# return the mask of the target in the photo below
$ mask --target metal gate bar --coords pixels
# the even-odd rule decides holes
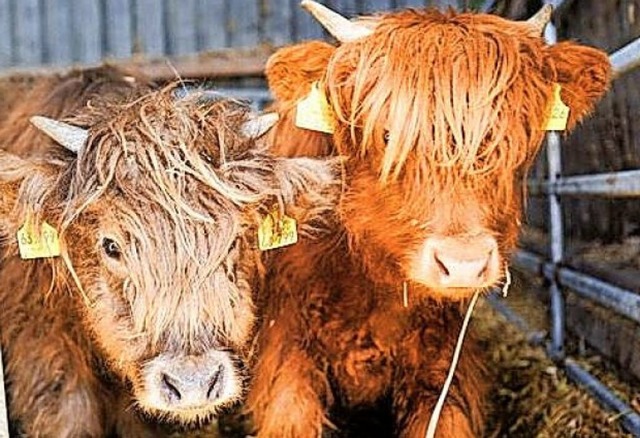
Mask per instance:
[[[602,196],[622,198],[627,197],[640,197],[640,170],[624,171],[596,174],[556,178],[555,182],[547,181],[532,181],[528,183],[529,193],[532,195],[537,195],[553,193],[553,194],[569,196]]]
[[[539,275],[551,280],[555,280],[562,286],[572,289],[576,294],[596,302],[602,306],[607,308],[636,322],[640,323],[640,295],[631,291],[619,287],[569,268],[563,267],[557,268],[553,263],[545,261],[542,257],[523,250],[516,252],[512,260],[513,264],[517,267]]]

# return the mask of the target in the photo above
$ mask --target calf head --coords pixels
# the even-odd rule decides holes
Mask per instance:
[[[15,253],[15,234],[28,215],[37,223],[45,221],[58,230],[63,257],[27,263],[52,263],[56,282],[48,304],[56,306],[55,294],[70,288],[75,294],[82,326],[92,338],[110,370],[130,384],[135,405],[151,415],[186,424],[202,421],[239,398],[243,388],[243,362],[250,352],[254,314],[254,297],[262,269],[256,241],[257,226],[274,206],[287,209],[287,213],[300,221],[302,233],[335,202],[339,189],[334,160],[272,158],[257,140],[269,125],[264,117],[256,117],[239,104],[225,100],[213,100],[196,92],[177,101],[170,89],[134,97],[124,103],[94,101],[71,125],[35,117],[38,127],[68,149],[45,161],[27,161],[0,151],[0,234]]]
[[[338,154],[349,157],[346,165],[348,190],[341,206],[343,222],[373,277],[390,284],[402,279],[422,284],[431,296],[455,299],[468,297],[471,292],[497,284],[505,274],[506,258],[515,246],[523,205],[525,175],[543,142],[545,124],[556,86],[561,86],[561,98],[570,108],[566,131],[570,131],[590,111],[609,86],[610,67],[606,53],[570,42],[547,46],[540,35],[552,11],[546,7],[528,22],[515,22],[489,15],[421,10],[404,10],[350,21],[314,2],[302,2],[341,43],[338,47],[320,42],[308,42],[281,49],[268,61],[267,72],[270,87],[277,99],[282,120],[273,133],[279,144],[289,145],[285,153]],[[296,103],[307,94],[316,82],[333,113],[336,131],[329,135],[295,127]]]

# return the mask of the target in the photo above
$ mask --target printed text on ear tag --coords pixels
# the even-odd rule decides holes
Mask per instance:
[[[264,251],[291,245],[296,243],[298,239],[296,220],[280,213],[276,208],[264,218],[258,229],[258,246],[260,250]]]
[[[57,231],[50,225],[46,222],[43,222],[38,229],[29,217],[28,217],[23,226],[18,230],[17,235],[20,255],[22,259],[32,259],[56,257],[60,255],[60,244]]]
[[[302,128],[327,133],[333,133],[335,130],[335,118],[332,110],[327,101],[326,97],[323,92],[319,89],[318,82],[314,82],[308,95],[297,104],[296,113],[295,126]]]
[[[551,105],[549,107],[546,124],[544,128],[547,131],[562,131],[566,129],[570,109],[561,99],[561,86],[558,84],[554,84],[553,97]]]

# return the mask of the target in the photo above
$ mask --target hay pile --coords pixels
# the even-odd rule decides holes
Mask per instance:
[[[621,427],[618,416],[602,409],[587,393],[569,381],[562,370],[558,369],[546,356],[542,348],[529,345],[524,335],[509,324],[486,303],[481,303],[475,316],[475,326],[490,356],[490,364],[496,383],[493,392],[487,437],[628,437]],[[630,402],[628,395],[638,391],[619,381],[613,373],[599,369],[600,359],[596,356],[579,361],[583,366],[609,385],[618,390],[618,395]],[[640,399],[636,397],[635,404],[639,403]]]

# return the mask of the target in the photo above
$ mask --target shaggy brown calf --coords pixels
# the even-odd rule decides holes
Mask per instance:
[[[389,399],[399,437],[423,437],[450,364],[466,301],[475,291],[488,289],[504,279],[508,256],[514,247],[520,225],[525,176],[541,144],[556,84],[561,87],[561,97],[570,108],[567,129],[572,129],[593,107],[609,85],[610,69],[607,56],[600,51],[568,42],[548,47],[540,36],[551,10],[545,9],[530,22],[513,22],[495,16],[427,10],[404,10],[351,21],[307,0],[305,5],[342,44],[338,46],[312,41],[281,49],[269,59],[267,74],[281,118],[273,132],[276,150],[285,155],[341,155],[349,158],[345,165],[346,192],[341,202],[339,222],[332,237],[280,250],[271,263],[259,343],[260,355],[249,400],[261,437],[318,437],[331,422],[330,411],[338,407],[356,410]],[[483,362],[472,339],[468,339],[437,429],[440,437],[473,437],[482,434]]]
[[[4,126],[2,144],[12,151],[32,156],[29,160],[0,150],[0,328],[8,385],[10,417],[29,436],[55,437],[160,436],[151,420],[159,419],[187,426],[201,423],[242,396],[245,377],[244,365],[251,351],[254,320],[254,301],[263,273],[255,231],[266,214],[279,205],[311,231],[313,219],[330,207],[337,191],[333,160],[273,158],[256,141],[269,125],[239,104],[195,91],[178,100],[171,87],[156,91],[109,70],[78,73],[38,85],[27,101],[14,107],[17,133]],[[51,108],[56,101],[78,109],[72,125],[38,117],[33,121],[66,150],[27,125],[23,117],[52,112],[65,116],[68,108]],[[17,245],[33,243],[41,224],[46,256],[55,256],[57,238],[61,256],[23,260],[39,248]],[[82,98],[81,103],[56,99],[67,96]],[[94,95],[91,90],[111,96],[107,99]]]

